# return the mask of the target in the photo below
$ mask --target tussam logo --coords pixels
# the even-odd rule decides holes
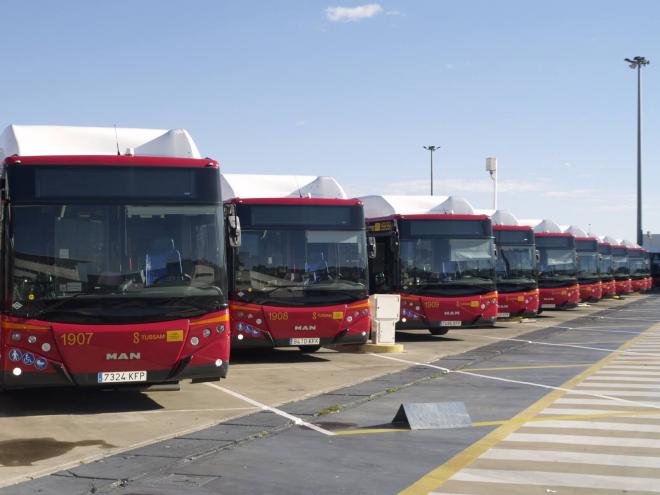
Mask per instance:
[[[141,359],[141,352],[133,352],[129,353],[106,353],[106,360],[137,360]]]
[[[312,331],[316,330],[316,325],[295,325],[294,327],[294,331]]]

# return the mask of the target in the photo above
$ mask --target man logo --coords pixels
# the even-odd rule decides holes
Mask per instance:
[[[316,325],[295,325],[294,327],[294,331],[315,331],[316,329]]]
[[[106,360],[110,360],[114,361],[121,360],[141,360],[141,352],[132,352],[130,353],[106,353]]]

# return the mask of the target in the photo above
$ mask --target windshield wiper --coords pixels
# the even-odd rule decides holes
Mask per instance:
[[[32,318],[37,319],[46,313],[51,312],[56,309],[68,303],[69,302],[82,296],[89,295],[89,294],[82,292],[63,298],[59,299],[52,303],[42,307],[37,310],[35,314],[28,314],[27,318]]]

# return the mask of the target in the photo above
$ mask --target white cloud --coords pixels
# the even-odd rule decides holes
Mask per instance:
[[[354,22],[373,17],[383,12],[383,7],[379,4],[374,3],[353,7],[329,7],[325,9],[326,18],[332,22]]]

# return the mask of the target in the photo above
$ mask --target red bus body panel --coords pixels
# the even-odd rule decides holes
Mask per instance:
[[[611,280],[603,281],[601,282],[602,290],[602,297],[605,298],[612,297],[617,294],[616,293],[615,281],[613,279]]]
[[[594,282],[596,283],[583,284],[579,284],[580,300],[582,302],[596,302],[602,299],[603,295],[603,286],[602,282]]]
[[[549,288],[540,288],[540,309],[560,309],[576,307],[580,299],[579,284],[575,284],[567,287]]]
[[[450,328],[455,328],[495,324],[498,312],[497,297],[497,292],[490,292],[485,294],[460,297],[444,297],[401,294],[401,320],[397,325],[397,329],[423,329],[443,327]]]
[[[641,278],[637,279],[632,279],[631,282],[631,287],[633,292],[641,292],[645,290],[646,290],[647,284],[646,278]]]
[[[127,371],[147,371],[147,381],[136,383],[145,385],[189,378],[225,377],[229,360],[229,318],[228,309],[193,319],[181,319],[172,321],[122,325],[85,325],[49,322],[2,317],[2,335],[4,354],[0,360],[5,388],[18,388],[52,386],[99,386],[99,372]],[[219,367],[217,360],[223,360]]]
[[[369,303],[366,299],[354,303],[325,306],[289,307],[250,304],[242,302],[230,301],[231,327],[231,344],[233,348],[276,347],[307,345],[308,344],[291,343],[291,339],[319,338],[319,345],[357,343],[365,343],[369,337],[370,327],[370,312]]]
[[[629,294],[633,292],[631,279],[626,279],[628,280],[616,280],[615,285],[616,294],[618,295],[625,294]]]
[[[498,293],[498,318],[507,318],[520,316],[525,317],[533,317],[537,315],[539,308],[540,301],[538,288],[533,290],[524,292]]]

